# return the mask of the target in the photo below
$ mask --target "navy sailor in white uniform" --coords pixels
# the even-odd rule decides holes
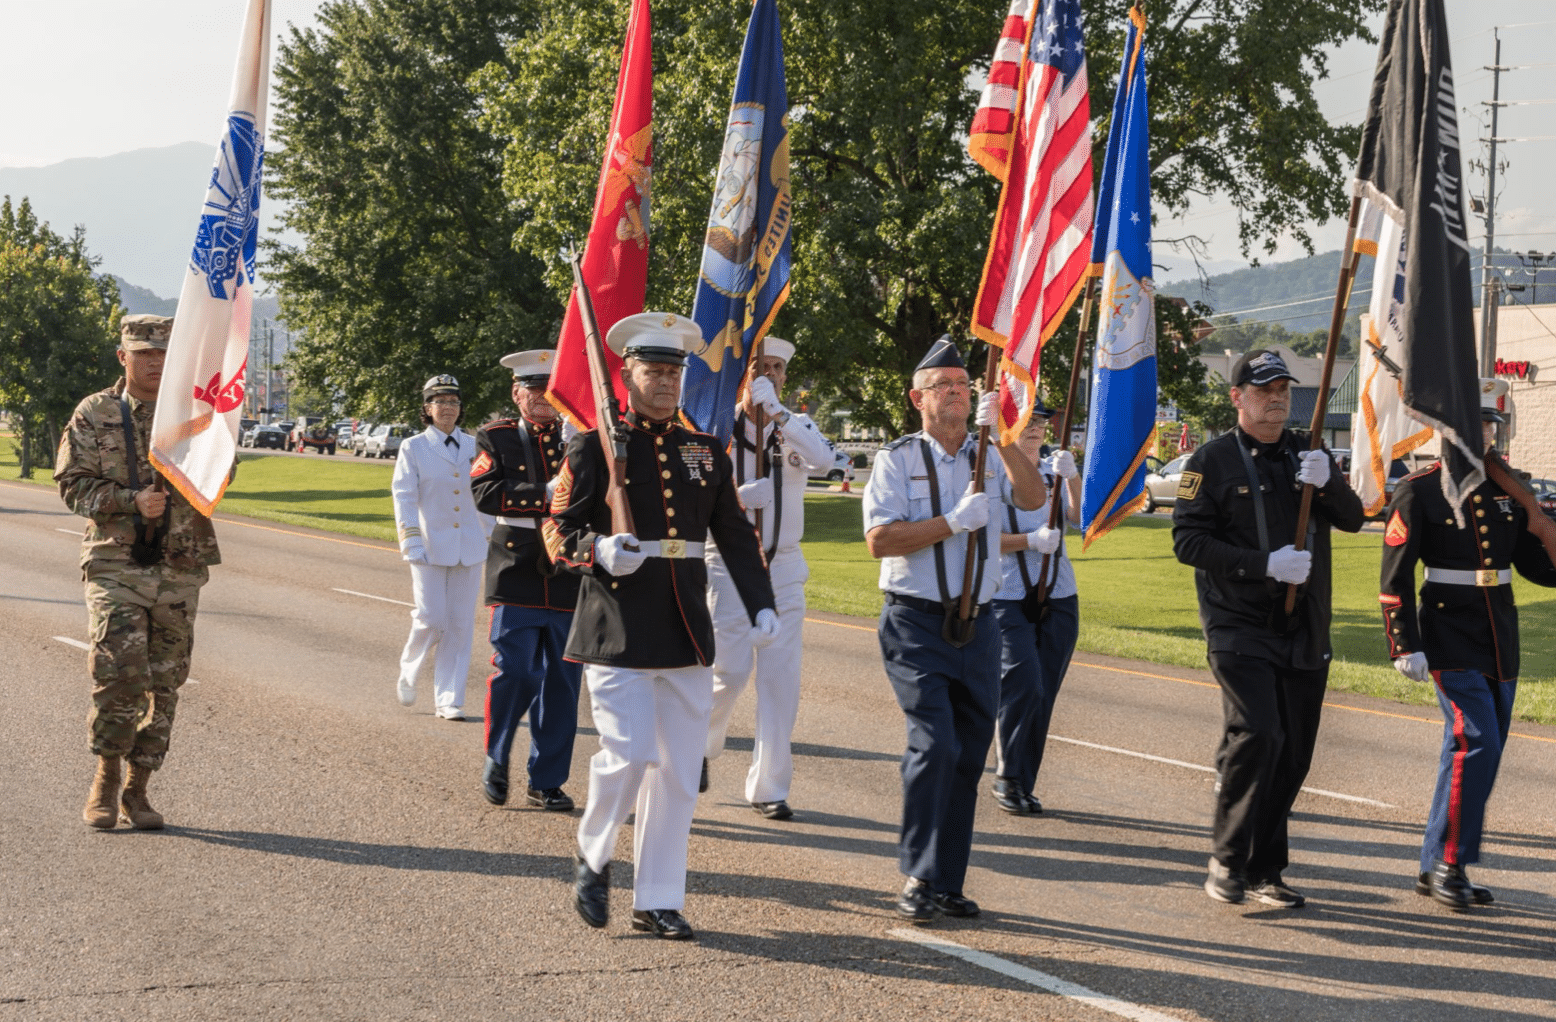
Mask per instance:
[[[880,586],[886,595],[878,626],[884,668],[907,720],[907,746],[901,765],[904,805],[899,841],[899,868],[907,879],[896,907],[899,916],[921,925],[941,916],[977,916],[980,907],[964,894],[978,784],[994,732],[999,693],[999,627],[988,607],[1001,581],[998,523],[990,518],[1008,476],[1012,503],[1026,511],[1041,507],[1047,498],[1038,468],[1013,445],[987,460],[983,491],[971,492],[978,437],[967,429],[971,386],[962,358],[948,335],[937,341],[915,370],[910,397],[924,429],[890,443],[877,455],[864,497],[864,527],[868,550],[881,561]],[[978,552],[972,594],[973,615],[965,634],[958,634],[956,616],[969,542]],[[980,398],[977,424],[995,424],[997,393]]]
[[[709,605],[716,631],[713,700],[702,787],[706,788],[707,763],[722,755],[729,722],[738,699],[755,669],[756,709],[754,747],[743,795],[759,815],[779,821],[793,816],[788,801],[793,772],[790,743],[799,708],[803,624],[808,566],[798,545],[804,530],[804,493],[809,473],[832,467],[834,449],[808,416],[788,411],[779,400],[795,345],[785,339],[766,337],[761,362],[738,408],[730,452],[740,502],[751,521],[762,510],[761,533],[781,627],[771,644],[759,649],[752,643],[749,616],[715,544],[708,544]],[[766,413],[762,444],[768,452],[765,475],[756,470],[757,442],[754,419],[758,407]]]

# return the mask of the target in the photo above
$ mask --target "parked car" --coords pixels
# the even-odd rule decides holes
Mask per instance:
[[[1541,478],[1527,480],[1540,507],[1547,517],[1556,519],[1556,481]]]
[[[259,424],[259,420],[251,418],[240,418],[239,432],[240,442],[243,435]]]
[[[1164,464],[1160,460],[1153,457],[1147,457],[1147,471],[1144,483],[1146,504],[1144,510],[1148,513],[1156,511],[1160,508],[1173,506],[1184,467],[1189,459],[1189,455],[1183,455]]]
[[[338,447],[334,427],[321,417],[301,417],[296,423],[290,436],[290,448],[298,453],[305,453],[310,447],[322,454],[333,455]]]
[[[367,458],[391,458],[396,457],[402,441],[415,434],[412,428],[406,425],[390,424],[381,424],[374,427],[363,442],[362,453]]]
[[[342,450],[350,449],[350,442],[355,430],[353,422],[349,420],[343,420],[334,424],[338,448]]]
[[[287,443],[287,433],[278,426],[270,424],[258,424],[249,430],[242,438],[242,445],[251,448],[269,448],[285,450]]]
[[[843,451],[834,451],[834,458],[832,466],[822,470],[814,470],[809,473],[809,479],[824,479],[831,482],[853,481],[855,473],[852,456]]]
[[[289,436],[294,426],[294,420],[282,420],[272,424],[278,427]]]
[[[361,456],[365,447],[365,443],[368,437],[376,427],[376,424],[365,421],[359,421],[353,431],[350,444],[341,443],[342,449],[350,449],[354,456]]]

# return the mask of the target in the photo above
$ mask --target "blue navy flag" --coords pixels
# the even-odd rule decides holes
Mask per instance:
[[[1143,11],[1132,8],[1101,181],[1098,228],[1093,241],[1091,274],[1103,277],[1097,342],[1094,354],[1082,504],[1082,522],[1086,547],[1144,506],[1145,459],[1154,444],[1157,401],[1156,333],[1150,238],[1151,214],[1149,146]]]
[[[776,0],[756,0],[748,26],[717,176],[692,315],[701,329],[706,347],[688,360],[683,382],[682,409],[691,424],[728,442],[732,434],[735,406],[753,347],[766,333],[789,293],[791,210],[787,102],[784,65]]]

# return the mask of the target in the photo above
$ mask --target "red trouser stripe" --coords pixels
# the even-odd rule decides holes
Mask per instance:
[[[1432,671],[1433,678],[1448,704],[1452,708],[1453,720],[1453,732],[1456,749],[1453,758],[1443,855],[1444,862],[1455,865],[1459,864],[1460,823],[1463,787],[1463,772],[1465,759],[1467,755],[1467,744],[1463,712],[1442,688],[1439,671]]]

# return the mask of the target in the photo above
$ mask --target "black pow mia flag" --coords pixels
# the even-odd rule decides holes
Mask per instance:
[[[1404,242],[1403,299],[1398,308],[1403,346],[1403,401],[1409,415],[1434,428],[1442,439],[1442,488],[1457,517],[1463,500],[1485,479],[1469,246],[1466,234],[1459,137],[1443,0],[1391,0],[1373,83],[1354,187],[1356,196],[1398,225]],[[1374,274],[1379,286],[1388,276]]]

